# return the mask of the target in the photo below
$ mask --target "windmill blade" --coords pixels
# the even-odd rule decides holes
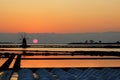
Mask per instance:
[[[30,39],[29,38],[27,34],[26,32],[24,35],[24,36],[26,39]]]
[[[29,38],[27,34],[28,33],[20,33],[20,38],[18,40],[19,42],[23,42],[21,41],[25,38],[27,41]]]

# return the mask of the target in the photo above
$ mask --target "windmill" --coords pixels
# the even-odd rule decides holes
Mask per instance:
[[[19,47],[26,48],[28,47],[27,42],[27,38],[28,40],[27,35],[26,33],[22,33],[20,34],[21,36],[20,40],[22,41],[21,44],[21,46]]]

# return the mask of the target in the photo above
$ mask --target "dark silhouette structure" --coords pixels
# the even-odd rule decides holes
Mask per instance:
[[[21,65],[20,66],[21,60],[21,56],[23,55],[17,55],[17,57],[15,63],[13,67],[14,70],[19,70]]]
[[[25,37],[22,39],[22,48],[27,48],[27,41]]]
[[[27,35],[28,34],[24,33],[22,34],[21,35],[21,39],[19,39],[23,42],[21,42],[21,46],[19,47],[25,48],[29,47],[27,44],[27,38],[28,40]]]

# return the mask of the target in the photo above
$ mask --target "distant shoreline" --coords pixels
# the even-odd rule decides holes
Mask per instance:
[[[120,43],[70,43],[66,44],[28,44],[27,47],[34,48],[120,48]],[[0,44],[0,48],[22,48],[21,45],[22,44]]]

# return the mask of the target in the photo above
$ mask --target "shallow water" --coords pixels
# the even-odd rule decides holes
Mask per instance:
[[[98,56],[42,56],[39,55],[35,56],[22,56],[21,63],[21,67],[24,68],[45,68],[46,66],[46,68],[50,67],[48,68],[59,67],[120,67],[120,59],[119,60],[120,57],[110,56],[102,56],[104,57]],[[120,49],[116,48],[25,48],[27,49],[19,48],[0,48],[0,53],[7,53],[5,52],[14,53],[23,53],[23,51],[29,52],[30,51],[34,52],[35,53],[42,51],[115,51],[120,52]],[[42,60],[41,58],[74,58],[74,60],[67,59],[65,60],[66,59],[61,60],[63,59],[58,60],[48,59],[44,60],[46,59]],[[3,58],[1,59],[0,60],[0,67],[7,59],[8,58]],[[12,65],[11,63],[10,67],[11,69],[15,61],[13,59]],[[99,59],[91,59],[93,58],[101,58]],[[90,59],[83,59],[85,58],[92,58]],[[75,59],[77,58],[83,58],[81,59]],[[104,58],[110,58],[108,59],[102,59]],[[117,58],[117,59],[111,59],[112,58]]]
[[[13,50],[17,51],[21,50],[25,50],[28,51],[26,50],[39,51],[115,51],[120,52],[120,48],[0,48],[0,52],[2,50]]]

